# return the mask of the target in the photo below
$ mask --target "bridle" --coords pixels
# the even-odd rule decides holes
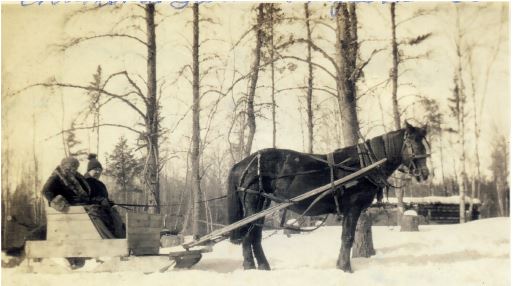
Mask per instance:
[[[431,156],[431,154],[427,152],[424,154],[416,154],[413,145],[414,140],[412,135],[405,131],[403,143],[401,150],[401,157],[405,152],[403,151],[408,150],[408,156],[401,161],[403,161],[402,165],[406,168],[406,172],[400,168],[399,170],[403,172],[417,177],[421,175],[421,170],[417,167],[416,160],[423,159],[427,158]],[[426,146],[426,150],[430,150],[430,146],[428,142],[425,137],[422,140],[422,143]],[[408,165],[404,164],[404,160],[408,162]]]

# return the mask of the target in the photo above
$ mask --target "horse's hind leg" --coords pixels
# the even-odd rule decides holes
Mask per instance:
[[[361,212],[361,209],[357,207],[351,207],[348,211],[344,213],[343,222],[342,239],[341,237],[342,243],[337,264],[337,267],[341,269],[346,272],[352,272],[350,261],[350,253],[352,245],[354,241],[356,226],[359,216]]]
[[[255,269],[255,264],[252,249],[252,242],[251,231],[244,236],[244,237],[242,241],[243,263],[244,270]]]
[[[253,252],[257,261],[259,270],[271,270],[270,266],[267,260],[263,250],[261,242],[262,242],[262,227],[258,226],[260,227],[255,227],[253,230],[254,234],[252,235],[253,237],[252,245],[253,249]]]

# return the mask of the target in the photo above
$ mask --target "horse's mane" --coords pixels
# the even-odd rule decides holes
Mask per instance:
[[[405,128],[393,131],[391,131],[386,133],[372,138],[365,141],[368,147],[369,146],[373,153],[378,159],[385,158],[391,163],[397,160],[400,160],[400,155],[404,136]],[[334,150],[337,152],[345,151],[356,146],[357,145],[353,145]],[[361,145],[362,143],[357,144]]]

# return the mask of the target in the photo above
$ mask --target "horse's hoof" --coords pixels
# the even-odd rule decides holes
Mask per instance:
[[[247,263],[243,263],[243,266],[244,270],[251,270],[256,269],[255,264]]]
[[[338,263],[337,265],[337,269],[338,268],[342,270],[347,273],[353,273],[350,263],[344,263],[346,264]]]
[[[263,270],[270,271],[271,269],[269,265],[268,264],[264,264],[262,265],[258,265],[258,270]]]

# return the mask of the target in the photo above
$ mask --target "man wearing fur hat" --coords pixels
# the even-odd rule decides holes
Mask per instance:
[[[69,208],[70,205],[86,205],[90,203],[90,190],[89,185],[81,174],[77,172],[79,165],[79,161],[73,157],[67,157],[62,160],[59,166],[58,165],[52,174],[48,179],[43,188],[42,193],[49,203],[49,206],[61,212],[66,212]],[[81,258],[72,257],[67,259],[73,269],[81,267],[85,264],[85,259]]]
[[[48,201],[50,206],[55,209],[62,212],[67,210],[70,205],[80,205],[89,204],[90,189],[89,185],[81,174],[77,172],[79,165],[79,161],[73,157],[67,157],[62,160],[59,166],[58,165],[45,184],[42,191],[43,195]]]
[[[49,206],[61,212],[66,212],[70,205],[83,205],[92,221],[102,238],[125,238],[125,229],[121,218],[118,212],[112,208],[112,203],[108,198],[108,193],[104,184],[98,180],[102,171],[102,167],[96,158],[96,154],[90,154],[87,172],[85,177],[78,173],[79,161],[73,157],[64,158],[54,171],[45,184],[42,191],[43,195],[49,201]],[[67,258],[72,268],[78,268],[83,266],[85,262],[85,258]]]

